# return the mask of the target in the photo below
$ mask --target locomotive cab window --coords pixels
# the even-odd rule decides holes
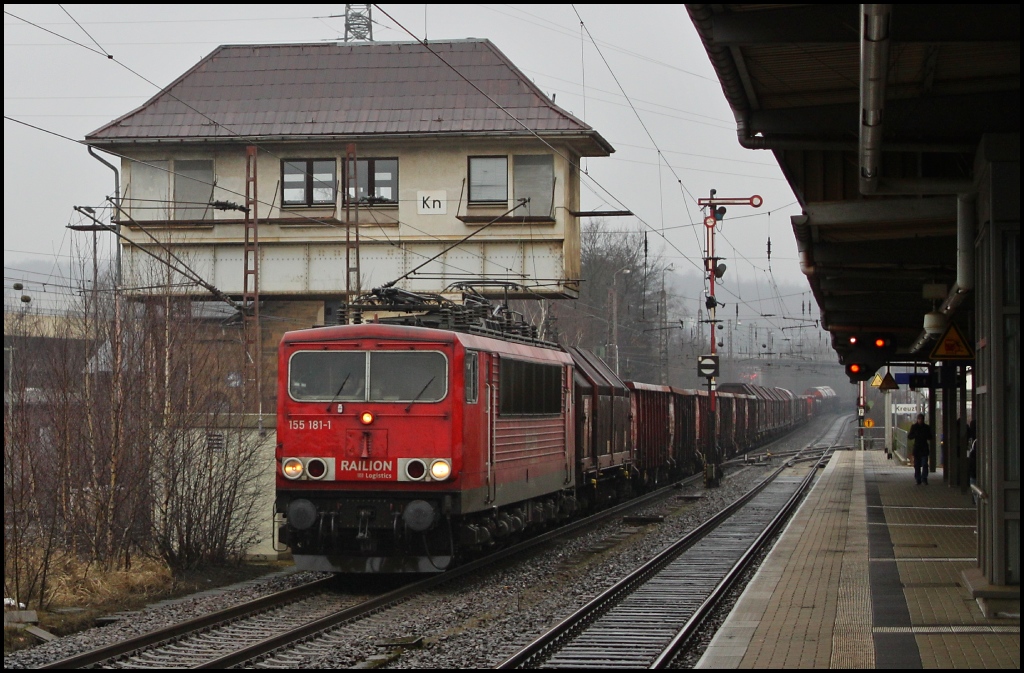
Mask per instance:
[[[445,398],[447,391],[447,360],[442,353],[430,351],[298,351],[291,357],[289,368],[289,392],[292,399],[302,402],[367,401],[374,402],[437,402]]]
[[[445,397],[447,384],[447,360],[441,353],[417,351],[411,352],[398,352],[379,351],[370,353],[370,401],[438,402]]]
[[[291,357],[289,371],[289,394],[295,401],[360,401],[365,399],[366,354],[361,352],[317,351],[299,351]]]
[[[559,414],[562,410],[562,366],[506,359],[502,359],[500,366],[500,414],[505,415],[542,415]]]

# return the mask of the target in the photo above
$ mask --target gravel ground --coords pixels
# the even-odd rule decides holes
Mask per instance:
[[[665,516],[662,523],[639,526],[624,524],[620,518],[572,538],[551,543],[528,557],[519,557],[496,569],[491,569],[382,612],[356,626],[339,629],[323,646],[315,641],[286,652],[264,665],[310,668],[367,667],[412,668],[445,668],[494,667],[549,627],[619,580],[622,576],[740,496],[770,472],[768,466],[752,466],[735,470],[718,489],[706,491],[700,486],[683,488],[663,502],[646,506],[634,514]],[[324,575],[313,573],[279,574],[150,607],[117,624],[89,630],[4,657],[5,668],[32,667],[304,583]],[[397,647],[387,641],[421,636],[421,647]],[[807,429],[797,433],[789,443],[811,441]],[[353,588],[363,581],[353,579]]]
[[[701,487],[690,487],[660,504],[645,507],[637,514],[666,516],[664,522],[639,527],[613,522],[507,568],[497,577],[488,577],[470,585],[437,592],[439,597],[447,600],[460,617],[453,626],[427,613],[422,615],[423,635],[432,635],[425,649],[407,650],[388,663],[391,668],[444,668],[494,667],[548,628],[580,607],[685,533],[717,512],[762,479],[768,471],[765,467],[752,467],[738,473],[717,490],[706,491]],[[328,668],[335,664],[329,657],[317,663]],[[697,501],[686,496],[701,496]]]
[[[126,618],[114,624],[90,629],[32,648],[18,651],[4,657],[4,668],[28,668],[35,667],[98,647],[107,645],[179,622],[237,605],[326,576],[326,573],[299,573],[287,570],[230,586],[213,589],[189,596],[161,602],[135,612],[128,613]]]

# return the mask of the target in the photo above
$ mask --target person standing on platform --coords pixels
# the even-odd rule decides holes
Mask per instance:
[[[923,484],[928,485],[928,478],[930,451],[930,444],[933,438],[932,430],[929,425],[925,423],[925,414],[919,413],[907,436],[908,441],[914,440],[913,450],[915,479],[918,485]]]

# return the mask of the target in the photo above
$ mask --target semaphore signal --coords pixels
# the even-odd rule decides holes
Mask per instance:
[[[709,290],[705,303],[708,313],[708,321],[711,331],[710,354],[699,358],[699,373],[708,379],[710,436],[712,440],[712,455],[705,460],[705,486],[710,487],[719,486],[721,477],[721,452],[717,443],[716,412],[716,380],[719,373],[717,363],[715,330],[720,326],[716,316],[716,308],[720,305],[715,296],[715,281],[722,278],[727,267],[715,253],[715,231],[724,218],[727,205],[759,208],[763,203],[763,199],[759,194],[748,197],[716,197],[717,190],[711,189],[709,198],[698,199],[698,204],[703,207],[710,207],[709,213],[704,220],[706,229],[705,252],[705,270],[708,274]]]

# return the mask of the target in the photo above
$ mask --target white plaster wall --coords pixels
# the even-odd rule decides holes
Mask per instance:
[[[435,139],[359,143],[357,155],[364,158],[399,158],[399,205],[359,209],[363,288],[394,279],[482,226],[459,221],[458,215],[497,217],[513,204],[514,154],[553,154],[555,180],[554,223],[494,224],[419,272],[416,279],[401,285],[412,290],[438,292],[454,279],[482,276],[539,284],[539,294],[566,292],[565,286],[550,281],[579,277],[579,224],[567,211],[578,209],[578,174],[570,165],[579,159],[565,143],[554,143],[559,155],[538,140]],[[345,144],[284,144],[261,145],[257,165],[258,215],[263,222],[258,229],[261,248],[261,294],[285,296],[314,293],[335,294],[345,290],[345,227],[338,222],[346,217],[342,206],[281,209],[281,160],[335,157],[340,178]],[[242,290],[242,213],[235,211],[213,211],[209,220],[196,226],[146,227],[206,279],[225,292],[239,295]],[[212,146],[132,149],[132,156],[140,161],[213,158],[216,184],[214,199],[244,204],[245,178],[245,151],[243,146]],[[506,206],[471,206],[467,204],[468,156],[509,155],[509,200]],[[125,273],[142,278],[160,264],[130,245],[124,248]],[[416,193],[427,190],[447,192],[447,215],[420,215]],[[154,247],[151,239],[138,228],[129,226],[123,232],[139,245]],[[132,161],[122,161],[127,197],[132,198]],[[137,193],[152,193],[151,186],[137,185]]]

